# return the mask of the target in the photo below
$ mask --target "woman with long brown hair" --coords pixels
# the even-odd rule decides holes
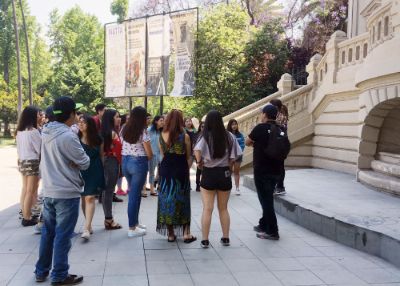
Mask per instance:
[[[32,217],[31,209],[34,203],[37,193],[37,188],[39,180],[39,167],[41,151],[41,136],[38,127],[39,109],[33,106],[28,106],[23,111],[19,119],[16,133],[16,137],[18,158],[18,168],[22,176],[23,185],[20,200],[21,208],[23,217],[21,222],[23,226],[32,226],[37,224],[37,219]]]
[[[184,123],[181,111],[173,110],[167,116],[163,131],[160,137],[160,150],[163,158],[160,167],[160,187],[158,204],[157,223],[157,232],[163,235],[167,234],[169,242],[175,242],[177,235],[183,235],[184,243],[191,243],[197,239],[190,232],[191,215],[190,192],[189,167],[191,163],[191,143],[189,135],[187,135],[184,129]]]
[[[98,133],[95,120],[91,117],[87,115],[82,115],[79,120],[78,124],[79,130],[78,135],[83,148],[90,159],[90,165],[88,169],[81,172],[84,182],[85,182],[84,191],[81,195],[82,199],[81,203],[83,212],[85,217],[85,223],[84,230],[81,236],[83,239],[88,240],[93,232],[92,227],[92,222],[95,211],[95,197],[104,189],[105,185],[103,162],[103,143],[101,138]]]
[[[151,147],[150,138],[146,130],[147,111],[144,107],[139,106],[132,109],[129,119],[121,133],[122,133],[122,141],[123,145],[122,152],[123,159],[122,164],[122,171],[128,182],[129,193],[128,208],[128,216],[129,224],[128,237],[136,237],[146,235],[146,226],[139,223],[139,216],[141,200],[141,192],[145,183],[146,177],[148,170],[148,161],[152,159],[153,155]]]

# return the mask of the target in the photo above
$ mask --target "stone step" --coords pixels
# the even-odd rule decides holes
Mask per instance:
[[[395,177],[369,170],[363,170],[358,173],[358,177],[359,181],[370,186],[379,190],[385,192],[400,196],[400,178]]]
[[[381,161],[392,164],[400,164],[400,154],[397,154],[385,152],[379,152],[378,159]]]
[[[375,160],[371,162],[371,168],[375,171],[389,176],[400,177],[400,165],[398,164],[393,164],[378,160]]]
[[[356,249],[383,258],[400,268],[400,232],[398,216],[398,206],[400,202],[400,198],[387,195],[370,189],[356,182],[351,176],[324,170],[313,169],[307,170],[299,170],[287,171],[285,180],[287,195],[274,197],[275,211],[282,216],[313,232],[335,241]],[[400,180],[396,178],[387,176],[371,171],[363,171],[360,176],[364,179],[372,176],[394,181],[400,186]],[[256,191],[253,175],[244,175],[243,180],[243,185],[251,190]],[[280,235],[284,236],[284,230]]]

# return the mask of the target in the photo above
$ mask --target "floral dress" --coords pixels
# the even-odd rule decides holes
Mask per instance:
[[[185,139],[185,133],[181,133],[176,143],[169,147],[167,145],[160,135],[160,143],[164,156],[161,162],[160,169],[160,189],[158,197],[157,228],[157,232],[163,235],[168,234],[168,226],[172,226],[176,235],[182,236],[186,227],[190,227],[191,217],[189,169],[186,156]]]

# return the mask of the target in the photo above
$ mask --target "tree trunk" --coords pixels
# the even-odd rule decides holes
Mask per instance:
[[[30,49],[28,35],[28,33],[25,19],[23,6],[22,4],[22,0],[19,0],[20,7],[22,15],[23,25],[23,27],[25,35],[25,41],[26,47],[27,61],[28,73],[29,93],[29,104],[32,105],[33,105],[33,98],[32,79],[31,68]]]
[[[4,63],[3,70],[3,76],[4,80],[6,83],[8,89],[10,79],[9,78],[9,67],[10,51],[9,44],[11,41],[11,39],[8,32],[5,36],[6,38],[5,47],[2,55],[3,65]],[[8,15],[7,14],[9,3],[6,1],[5,0],[1,6],[1,11],[4,15]]]
[[[14,26],[16,41],[17,64],[18,80],[18,107],[17,105],[18,119],[22,111],[22,88],[21,69],[20,59],[19,40],[18,24],[17,19],[15,5],[15,0],[11,0],[12,4],[13,14]]]

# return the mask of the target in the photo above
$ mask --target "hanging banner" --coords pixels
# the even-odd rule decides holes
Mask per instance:
[[[105,48],[105,59],[106,63],[105,78],[105,97],[118,97],[125,96],[125,68],[126,56],[125,33],[124,24],[109,24],[105,26],[105,39],[107,44]]]
[[[170,32],[171,22],[169,14],[165,15],[161,15],[152,17],[147,20],[148,42],[148,56],[147,79],[147,86],[146,95],[152,96],[155,95],[166,95],[167,91],[169,70],[170,44]]]
[[[173,35],[173,52],[175,73],[173,89],[170,96],[192,96],[195,88],[195,69],[193,59],[195,47],[195,32],[197,28],[197,10],[193,10],[187,12],[177,13],[171,15]]]
[[[135,21],[131,21],[126,23],[126,74],[125,85],[126,91],[125,96],[143,96],[147,90],[145,85],[146,81],[145,67],[146,55],[146,19],[139,19]]]

